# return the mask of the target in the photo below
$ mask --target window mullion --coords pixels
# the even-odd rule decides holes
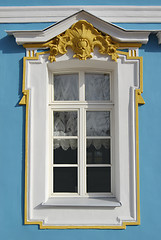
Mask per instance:
[[[84,143],[85,145],[84,122],[85,117],[84,114],[84,106],[80,106],[79,130],[79,190],[80,196],[84,196],[85,194],[85,169],[85,161],[84,163],[85,155],[85,150]],[[84,73],[83,71],[79,71],[79,101],[81,102],[85,101],[85,82]]]
[[[85,167],[85,139],[84,122],[84,118],[85,120],[84,113],[85,115],[84,110],[84,109],[82,106],[80,109],[80,119],[79,123],[80,125],[80,129],[79,144],[80,148],[79,149],[79,181],[80,195],[83,196],[85,195],[85,169],[84,171]]]
[[[84,73],[85,72],[81,71],[79,73],[79,100],[81,101],[85,101],[85,82]]]

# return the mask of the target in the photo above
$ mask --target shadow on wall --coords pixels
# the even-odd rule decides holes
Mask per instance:
[[[22,162],[21,179],[21,210],[22,224],[24,224],[24,196],[25,178],[25,124],[26,110],[26,106],[19,105],[19,101],[20,101],[23,95],[22,92],[23,73],[23,59],[22,59],[20,60],[19,61],[19,81],[18,92],[19,100],[15,107],[21,107],[22,109]]]
[[[0,39],[0,49],[2,52],[3,53],[21,53],[25,52],[25,48],[24,50],[23,46],[16,45],[18,44],[15,42],[15,38],[12,36],[8,36],[8,35]]]
[[[3,58],[6,62],[8,59],[8,64],[12,64],[12,57],[14,61],[15,60],[15,54],[20,54],[17,56],[20,56],[19,61],[17,65],[15,64],[16,69],[17,67],[16,71],[19,72],[18,79],[18,85],[17,87],[18,91],[17,93],[18,97],[18,101],[15,105],[14,107],[16,108],[18,107],[22,108],[22,143],[21,148],[22,146],[21,155],[22,153],[21,162],[21,209],[22,225],[24,222],[24,193],[25,173],[25,110],[26,110],[25,106],[20,106],[19,103],[23,95],[22,92],[23,69],[23,58],[21,57],[25,56],[25,49],[21,46],[17,45],[17,44],[14,37],[12,36],[8,36],[8,35],[0,39],[0,51],[4,54],[1,54],[1,59],[3,62]],[[10,56],[4,56],[10,54]],[[17,60],[18,58],[18,57],[16,58]]]
[[[146,52],[161,52],[161,44],[158,44],[158,39],[156,35],[157,34],[150,34],[148,43],[147,44],[142,46],[141,49],[142,50],[144,50]]]
[[[1,59],[3,62],[3,58],[5,58],[5,54],[10,54],[10,59],[14,58],[15,54],[18,54],[23,53],[23,56],[25,56],[25,50],[22,45],[17,45],[17,44],[14,37],[6,35],[6,36],[0,39],[0,51],[2,51]],[[23,60],[20,56],[21,59],[19,61],[19,69],[17,69],[19,72],[19,82],[18,91],[19,99],[15,106],[16,107],[20,106],[19,105],[19,102],[22,96],[22,86],[23,68]],[[9,64],[11,63],[9,62],[8,62]]]

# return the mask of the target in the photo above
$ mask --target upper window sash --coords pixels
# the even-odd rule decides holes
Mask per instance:
[[[101,71],[92,71],[86,70],[84,71],[74,71],[66,72],[68,71],[54,72],[51,76],[51,83],[52,87],[51,92],[51,102],[57,103],[66,102],[71,102],[75,103],[79,101],[80,102],[86,102],[90,103],[95,102],[106,102],[110,103],[113,99],[112,94],[112,74],[111,72]]]

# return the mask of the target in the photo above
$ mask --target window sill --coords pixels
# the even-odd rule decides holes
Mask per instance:
[[[80,197],[82,198],[74,197],[56,197],[54,198],[49,198],[46,202],[42,203],[42,206],[54,206],[52,207],[59,206],[75,206],[92,207],[119,207],[122,205],[116,198],[98,197]]]

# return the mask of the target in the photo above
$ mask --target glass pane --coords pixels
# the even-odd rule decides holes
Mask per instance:
[[[77,113],[76,111],[62,112],[58,111],[60,112],[56,112],[52,113],[54,114],[53,119],[54,117],[54,136],[77,136]]]
[[[86,112],[86,120],[87,136],[109,136],[110,134],[110,112],[108,111],[90,111]]]
[[[71,101],[75,100],[79,100],[79,95],[78,74],[55,74],[54,77],[54,100],[57,101],[66,101],[71,100]]]
[[[54,164],[77,164],[77,140],[75,139],[54,139],[53,147],[54,157]]]
[[[85,73],[85,98],[88,102],[88,100],[94,101],[99,100],[110,100],[110,74],[103,74],[89,73]]]
[[[54,178],[53,191],[56,192],[77,192],[77,167],[55,167],[53,172]]]
[[[110,139],[88,139],[87,142],[87,164],[110,164]]]
[[[87,170],[87,191],[88,193],[93,192],[111,192],[111,168],[109,167],[88,167]]]

